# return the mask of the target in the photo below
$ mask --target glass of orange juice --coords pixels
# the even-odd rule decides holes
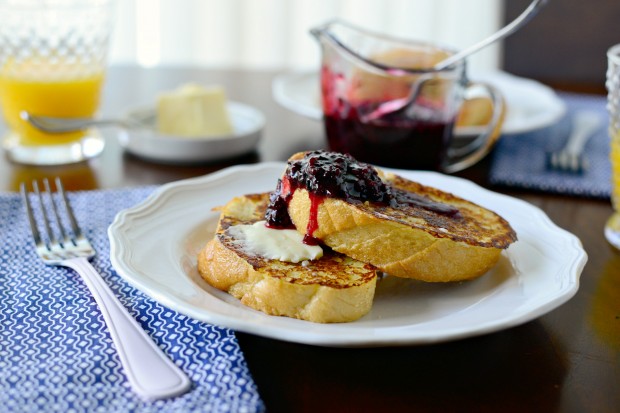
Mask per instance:
[[[22,117],[23,111],[35,115],[69,118],[94,117],[99,109],[106,66],[106,58],[112,23],[112,0],[0,0],[0,106],[8,131],[3,140],[3,146],[9,159],[19,163],[39,165],[54,165],[78,162],[97,156],[104,148],[103,136],[95,130],[56,134],[45,133],[28,124]]]
[[[608,219],[605,228],[605,235],[609,242],[620,250],[620,43],[610,48],[607,53],[608,61],[607,79],[606,84],[608,92],[608,108],[610,119],[609,128],[611,149],[610,156],[612,171],[612,204],[614,211],[613,215]]]

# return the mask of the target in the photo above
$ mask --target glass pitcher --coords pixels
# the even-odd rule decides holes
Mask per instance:
[[[371,32],[339,20],[334,20],[311,30],[321,47],[322,54],[321,75],[321,91],[325,130],[330,150],[347,153],[361,161],[394,168],[435,170],[452,173],[473,165],[489,152],[498,137],[504,113],[504,103],[499,91],[490,85],[468,82],[466,74],[466,62],[462,61],[442,70],[436,70],[432,67],[455,51],[427,43],[402,40]],[[454,139],[454,126],[465,99],[483,98],[489,101],[489,122],[473,137]]]

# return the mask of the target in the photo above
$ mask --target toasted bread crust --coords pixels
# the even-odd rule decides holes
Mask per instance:
[[[373,266],[331,251],[326,251],[321,259],[298,264],[267,259],[248,252],[239,241],[233,238],[227,231],[230,226],[251,223],[262,220],[268,200],[268,193],[235,198],[222,208],[220,220],[216,235],[198,255],[198,270],[203,279],[214,287],[227,292],[239,299],[243,304],[272,315],[285,316],[321,323],[353,321],[366,314],[371,309],[376,283],[376,272]]]
[[[447,192],[412,181],[393,174],[386,174],[383,179],[394,187],[410,192],[423,195],[434,201],[457,207],[462,217],[456,218],[426,210],[422,208],[404,205],[397,208],[378,208],[368,205],[362,205],[369,213],[411,226],[412,228],[424,230],[436,238],[447,238],[453,241],[466,243],[473,246],[481,247],[505,249],[517,239],[516,234],[507,221],[494,212]]]
[[[505,220],[493,212],[456,196],[394,175],[384,175],[383,179],[397,188],[423,195],[432,200],[457,207],[461,217],[453,217],[415,206],[400,206],[396,208],[368,203],[355,203],[333,198],[325,198],[318,207],[318,227],[312,235],[337,251],[362,261],[371,263],[391,275],[433,282],[457,281],[475,278],[483,274],[496,264],[502,250],[516,240],[516,233]],[[287,208],[292,221],[301,233],[306,230],[310,211],[310,196],[306,190],[298,188],[293,195]]]

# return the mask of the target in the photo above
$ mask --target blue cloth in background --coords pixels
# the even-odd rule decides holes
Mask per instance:
[[[522,134],[502,136],[495,148],[489,178],[490,184],[568,195],[606,199],[611,196],[611,167],[609,157],[608,115],[606,108],[606,98],[601,96],[560,93],[560,98],[564,100],[567,106],[567,113],[558,123],[542,129]],[[585,153],[590,167],[582,174],[572,174],[547,170],[546,165],[546,153],[561,149],[565,143],[571,130],[571,115],[576,111],[585,109],[600,112],[604,121],[598,131],[588,142],[585,148]]]

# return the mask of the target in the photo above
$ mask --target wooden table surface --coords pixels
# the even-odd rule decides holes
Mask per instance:
[[[543,209],[556,224],[579,236],[589,257],[576,296],[562,306],[531,322],[496,333],[440,344],[402,347],[349,349],[320,347],[285,342],[239,333],[238,338],[256,383],[269,412],[464,412],[620,412],[620,254],[606,243],[602,229],[612,210],[608,202],[490,187],[495,190],[527,201]],[[267,127],[257,152],[223,163],[187,166],[154,164],[125,153],[115,140],[113,130],[108,131],[107,145],[103,155],[86,163],[59,167],[32,167],[13,164],[0,157],[0,190],[14,191],[22,180],[60,174],[69,189],[111,188],[163,183],[205,174],[235,163],[284,160],[295,151],[325,147],[321,123],[304,118],[276,105],[271,94],[272,72],[214,71],[197,68],[164,68],[112,67],[107,81],[102,113],[107,116],[120,116],[130,108],[152,102],[159,91],[171,89],[187,81],[223,84],[230,98],[261,108],[267,119]],[[486,187],[487,159],[474,167],[458,174]]]

